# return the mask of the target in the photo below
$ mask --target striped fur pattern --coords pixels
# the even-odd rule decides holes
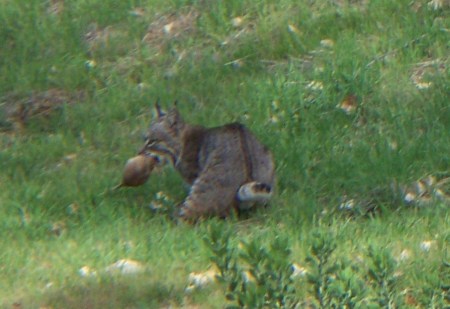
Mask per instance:
[[[192,221],[211,216],[227,217],[234,210],[247,209],[266,204],[272,195],[273,191],[275,173],[274,161],[271,153],[244,125],[237,123],[228,124],[220,127],[210,128],[185,123],[181,117],[176,107],[166,113],[162,111],[160,107],[156,105],[157,116],[150,125],[145,144],[140,153],[155,157],[162,164],[166,162],[171,163],[190,186],[189,194],[183,203],[177,209],[177,216]]]

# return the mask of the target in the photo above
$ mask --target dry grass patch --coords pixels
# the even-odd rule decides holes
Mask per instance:
[[[150,24],[146,33],[142,40],[149,45],[158,49],[163,50],[168,42],[175,39],[183,39],[196,33],[197,32],[197,28],[196,24],[200,13],[192,8],[190,8],[164,15],[157,16],[155,20]]]
[[[75,104],[84,101],[86,97],[86,93],[83,91],[69,92],[61,89],[54,88],[40,92],[34,91],[30,94],[26,96],[13,93],[8,94],[0,99],[0,114],[2,115],[0,118],[0,131],[8,131],[12,129],[22,129],[29,121],[31,119],[38,117],[49,117],[55,110],[59,109],[65,104]]]

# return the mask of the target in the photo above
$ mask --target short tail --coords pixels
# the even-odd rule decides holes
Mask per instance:
[[[242,202],[261,202],[265,203],[271,198],[273,191],[271,185],[265,183],[259,182],[253,181],[255,182],[244,183],[239,189],[237,193],[237,199]]]

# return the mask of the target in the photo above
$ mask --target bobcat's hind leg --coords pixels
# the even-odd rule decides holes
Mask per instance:
[[[236,186],[224,186],[223,181],[215,179],[215,175],[204,175],[196,180],[192,186],[189,195],[179,207],[176,213],[176,216],[187,221],[194,222],[198,221],[200,219],[215,216],[222,218],[227,217],[231,213],[235,206],[236,200],[235,198]]]
[[[260,202],[265,203],[271,198],[272,194],[272,187],[268,184],[260,182],[254,181],[247,183],[243,184],[239,189],[237,193],[237,199],[241,202]]]

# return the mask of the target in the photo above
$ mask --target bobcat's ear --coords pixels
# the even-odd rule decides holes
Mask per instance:
[[[176,106],[175,105],[167,114],[167,120],[170,127],[176,127],[180,124],[182,123],[181,115],[180,114]]]
[[[156,113],[158,118],[160,118],[166,114],[162,111],[160,104],[159,103],[159,100],[160,102],[159,97],[155,103],[155,107]]]

